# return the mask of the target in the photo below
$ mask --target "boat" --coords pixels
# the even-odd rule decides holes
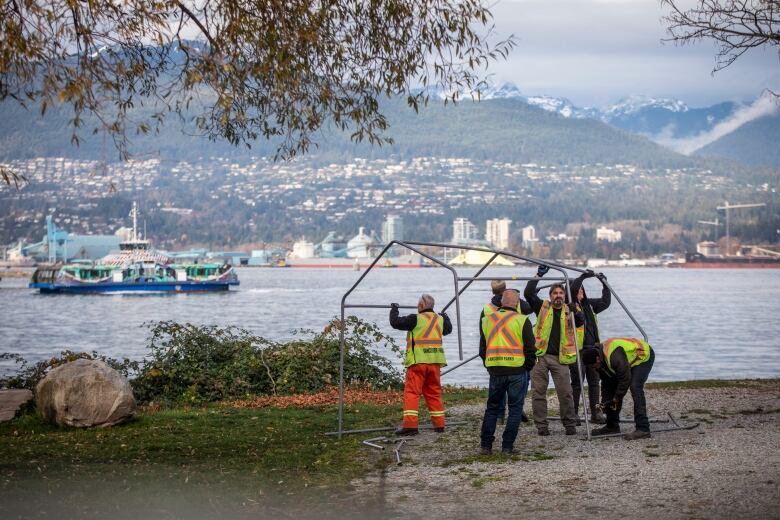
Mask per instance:
[[[677,262],[669,263],[667,267],[678,268],[748,268],[753,269],[780,268],[780,257],[773,256],[753,255],[706,255],[699,253],[688,253],[685,258],[685,262]]]
[[[120,243],[118,252],[110,253],[96,262],[82,261],[41,265],[34,271],[28,287],[44,293],[107,293],[130,292],[185,292],[228,291],[229,287],[239,285],[239,280],[231,264],[189,262],[185,263],[175,263],[166,255],[151,248],[150,241],[137,237],[137,209],[134,203],[131,215],[133,219],[133,228],[131,238]]]

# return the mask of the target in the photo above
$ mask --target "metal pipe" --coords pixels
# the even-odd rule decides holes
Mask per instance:
[[[461,366],[466,364],[473,360],[478,358],[479,354],[473,356],[472,357],[461,362],[456,365],[451,367],[446,370],[442,371],[439,376],[443,376],[448,373],[460,367]]]
[[[376,309],[392,308],[392,305],[388,304],[347,304],[343,307],[348,308],[378,308]],[[398,305],[398,308],[407,309],[417,309],[417,305]]]
[[[649,340],[647,334],[638,322],[633,315],[628,309],[622,300],[616,292],[612,288],[608,282],[605,278],[600,280],[608,289],[612,294],[624,310],[628,316],[643,336],[644,341],[649,343]]]
[[[359,429],[329,432],[324,433],[325,436],[338,436],[341,434],[356,434],[377,432],[388,431],[392,431],[396,429],[394,425],[387,427],[383,427]],[[446,426],[461,426],[467,423],[464,421],[448,421]],[[422,430],[431,430],[435,428],[431,425],[420,425],[418,428]]]
[[[673,427],[663,428],[655,430],[650,431],[651,434],[674,431],[691,430],[696,428],[701,424],[697,422],[692,425],[677,426]],[[602,438],[609,438],[621,436],[626,434],[622,432],[615,433],[595,436],[593,438],[597,439]]]
[[[477,271],[474,276],[474,280],[468,281],[460,290],[456,296],[455,296],[443,307],[442,312],[445,312],[447,308],[449,308],[456,300],[471,284],[493,261],[499,255],[496,253]]]
[[[521,281],[542,280],[542,278],[534,277],[519,277],[515,276],[509,277],[498,277],[490,276],[492,277],[485,278],[459,277],[458,280],[461,281],[491,281],[495,280],[512,281]],[[545,280],[556,281],[565,281],[565,278],[545,278]]]
[[[370,442],[370,440],[366,440],[362,441],[362,444],[378,449],[383,450],[385,450],[385,447],[374,443]]]
[[[451,266],[444,263],[432,256],[422,252],[414,247],[410,246],[408,242],[399,242],[400,245],[403,245],[414,252],[448,269],[453,275],[456,309],[457,327],[458,337],[459,359],[463,361],[463,353],[461,327],[460,308],[457,271]]]
[[[344,368],[345,346],[344,330],[346,326],[345,323],[345,304],[347,298],[362,281],[373,268],[379,260],[396,242],[391,240],[352,286],[343,296],[341,302],[340,342],[339,367],[339,395],[338,418],[338,438],[342,438],[343,425],[344,393]]]

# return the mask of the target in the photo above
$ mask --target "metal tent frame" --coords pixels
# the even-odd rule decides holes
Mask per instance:
[[[431,242],[405,241],[394,241],[387,244],[380,253],[341,299],[341,311],[339,377],[338,429],[337,433],[340,440],[345,432],[343,428],[344,398],[344,372],[345,340],[344,335],[345,309],[350,308],[390,308],[390,304],[373,304],[361,303],[347,304],[347,299],[379,262],[393,246],[400,246],[450,271],[453,278],[454,296],[439,312],[445,312],[454,302],[456,311],[459,363],[441,372],[442,376],[480,357],[476,355],[463,361],[460,309],[460,296],[474,281],[490,281],[496,279],[518,281],[541,280],[537,277],[499,277],[479,278],[498,256],[504,256],[539,266],[546,266],[560,273],[559,278],[544,278],[545,281],[564,283],[569,302],[573,302],[568,272],[585,273],[585,269],[546,260],[529,257],[506,251],[493,248]],[[422,251],[419,247],[431,247],[491,253],[489,260],[471,277],[460,277],[454,267]],[[603,280],[604,284],[626,313],[647,342],[648,338],[644,330],[621,299],[607,281]],[[587,439],[591,439],[590,421],[585,392],[581,392]],[[577,344],[576,357],[580,387],[584,389],[582,374],[582,363],[579,350],[581,345]],[[572,328],[576,328],[573,313],[569,313]],[[416,306],[404,305],[399,307],[416,309]],[[467,282],[460,288],[459,282]]]

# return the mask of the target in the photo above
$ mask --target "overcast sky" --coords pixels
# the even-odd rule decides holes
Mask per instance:
[[[716,47],[710,41],[682,47],[660,42],[666,35],[661,19],[663,13],[658,0],[499,0],[491,9],[499,36],[516,35],[518,43],[508,60],[495,63],[490,67],[493,83],[512,82],[525,94],[543,94],[568,98],[578,106],[603,106],[632,94],[681,99],[693,107],[701,107],[727,100],[744,101],[758,97],[763,89],[780,85],[780,64],[776,48],[751,51],[725,70],[711,74],[715,60]],[[683,5],[694,5],[694,0],[684,0]]]

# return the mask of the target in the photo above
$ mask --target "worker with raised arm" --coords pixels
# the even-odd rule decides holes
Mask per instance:
[[[577,312],[573,302],[567,305],[564,287],[560,284],[555,284],[550,287],[548,299],[542,300],[537,294],[538,280],[549,271],[549,267],[540,264],[537,271],[537,278],[529,281],[523,294],[537,316],[536,324],[534,328],[537,362],[531,374],[532,384],[532,406],[534,423],[540,436],[550,435],[547,417],[547,397],[546,392],[551,374],[559,401],[560,415],[566,435],[576,435],[577,418],[574,409],[570,372],[568,366],[576,362],[576,326],[580,326],[584,323],[581,312]],[[576,325],[572,326],[570,315],[574,311]]]
[[[605,283],[606,277],[603,273],[596,274],[590,269],[571,282],[571,293],[576,296],[577,305],[583,314],[584,324],[577,327],[577,343],[580,349],[595,348],[600,341],[598,315],[609,307],[611,303],[611,292]],[[588,388],[588,398],[592,422],[596,424],[605,424],[605,418],[599,407],[600,400],[598,371],[592,366],[581,365],[582,371],[580,375],[577,374],[577,363],[569,365],[573,395],[574,408],[577,415],[581,394],[581,379],[587,380]],[[602,284],[601,298],[588,298],[584,286],[584,280],[596,276]]]
[[[531,324],[527,317],[517,312],[519,301],[519,292],[513,289],[507,289],[503,293],[500,307],[494,312],[489,313],[482,318],[482,327],[480,331],[480,347],[479,354],[489,374],[489,392],[480,435],[481,453],[487,455],[492,454],[492,445],[495,438],[496,423],[499,415],[503,414],[505,399],[509,404],[509,412],[502,438],[502,453],[513,453],[514,444],[520,423],[523,404],[527,392],[529,373],[535,363],[535,344]]]
[[[601,380],[602,406],[606,413],[606,425],[590,432],[595,436],[620,433],[619,417],[625,395],[630,388],[634,407],[635,431],[624,435],[624,439],[631,440],[646,438],[651,436],[644,392],[644,386],[654,363],[655,355],[653,350],[646,341],[635,338],[619,337],[605,340],[600,348],[584,350],[581,358],[585,364],[594,366],[600,372]]]
[[[404,365],[406,369],[404,392],[403,424],[396,431],[396,435],[414,435],[418,433],[419,400],[421,395],[425,398],[434,431],[443,432],[445,427],[445,415],[440,382],[440,368],[447,365],[443,347],[442,337],[451,333],[452,325],[446,313],[438,314],[434,312],[434,298],[429,294],[422,294],[417,305],[418,313],[400,317],[398,304],[391,304],[390,323],[394,329],[407,331],[407,340]]]

